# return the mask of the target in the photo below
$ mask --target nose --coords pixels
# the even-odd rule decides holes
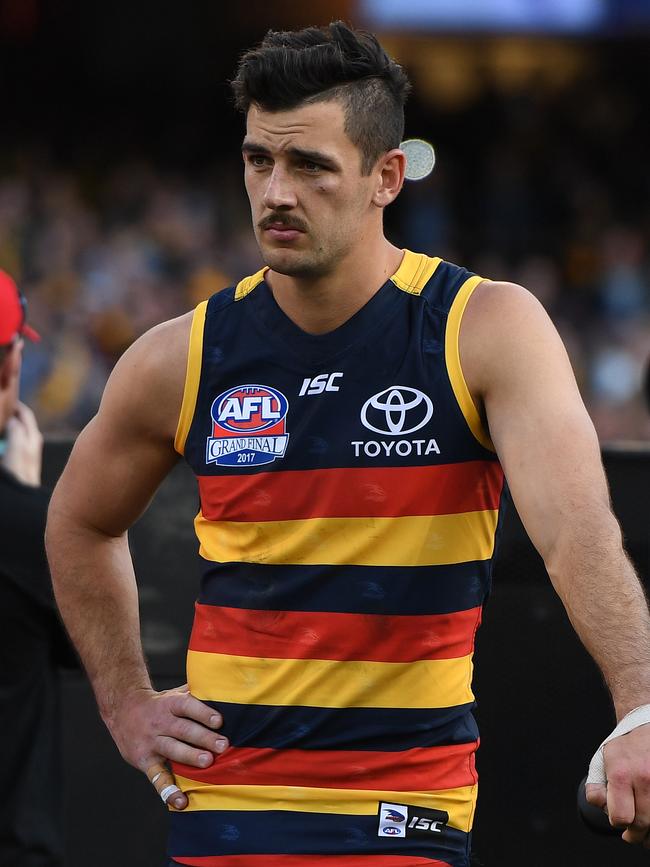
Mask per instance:
[[[291,182],[290,178],[281,166],[276,163],[270,176],[264,193],[263,200],[264,206],[270,210],[287,209],[296,207],[297,203],[297,198]]]

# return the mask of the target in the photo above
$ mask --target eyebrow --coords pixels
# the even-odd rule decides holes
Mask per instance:
[[[331,169],[336,169],[340,168],[339,163],[332,158],[319,151],[306,149],[295,147],[290,147],[284,152],[295,158],[317,163],[319,163]],[[244,141],[242,145],[242,153],[252,153],[267,156],[271,156],[270,150],[264,146],[251,141]]]

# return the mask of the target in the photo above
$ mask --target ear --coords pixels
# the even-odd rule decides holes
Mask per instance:
[[[398,147],[389,151],[380,158],[373,170],[373,174],[377,179],[377,185],[372,198],[373,203],[378,207],[383,208],[392,203],[401,190],[404,182],[406,163],[406,158],[403,152]]]
[[[23,341],[19,339],[9,347],[6,353],[0,362],[0,391],[6,391],[9,387],[20,374]]]

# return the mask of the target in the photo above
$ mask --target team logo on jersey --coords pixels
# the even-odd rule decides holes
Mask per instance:
[[[227,466],[260,465],[271,463],[285,454],[289,437],[286,431],[286,420],[289,404],[284,394],[269,386],[248,384],[234,387],[220,394],[212,403],[211,414],[213,425],[213,435],[207,438],[206,462]]]
[[[416,837],[430,840],[445,833],[449,817],[446,811],[412,805],[403,805],[380,802],[378,813],[378,836],[409,837]],[[387,825],[386,821],[391,821],[395,824]]]
[[[408,811],[402,806],[384,802],[380,802],[379,806],[378,827],[378,836],[384,836],[405,837],[405,827]]]
[[[426,394],[415,388],[403,386],[392,386],[369,398],[362,407],[360,415],[362,424],[368,429],[379,434],[390,435],[405,435],[413,433],[426,425],[433,415],[433,405],[431,400]]]

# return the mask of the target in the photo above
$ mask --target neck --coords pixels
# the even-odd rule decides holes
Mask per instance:
[[[280,308],[302,330],[311,334],[320,334],[329,332],[340,326],[364,306],[386,281],[396,272],[403,257],[403,251],[391,244],[382,236],[380,242],[375,245],[365,245],[362,253],[357,249],[342,257],[333,271],[325,275],[313,278],[293,277],[269,270],[266,279]]]

